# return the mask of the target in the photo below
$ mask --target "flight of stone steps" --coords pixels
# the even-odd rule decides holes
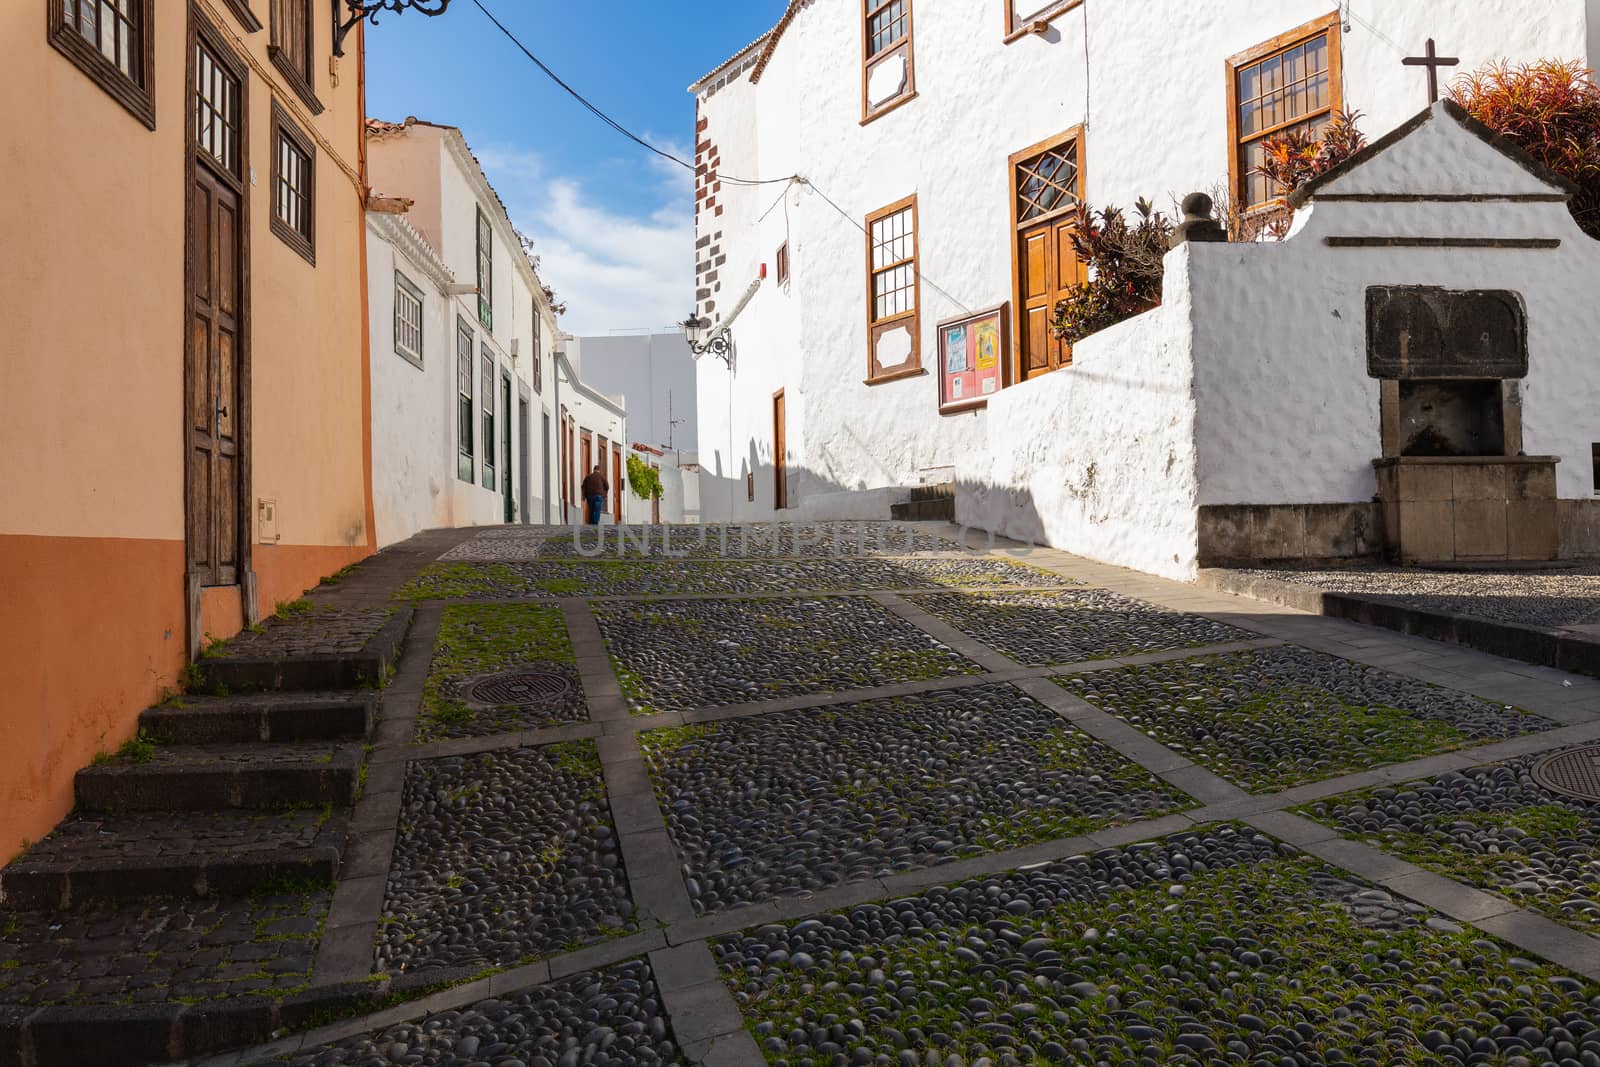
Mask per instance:
[[[955,521],[955,486],[953,482],[912,487],[909,501],[890,506],[893,519],[900,521]]]

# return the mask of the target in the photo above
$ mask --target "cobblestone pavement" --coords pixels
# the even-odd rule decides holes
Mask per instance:
[[[393,612],[387,609],[347,609],[301,600],[292,605],[280,605],[280,616],[269,620],[258,630],[248,630],[207,650],[206,657],[220,660],[281,658],[302,655],[334,655],[359,652],[384,627]]]
[[[1492,570],[1448,571],[1376,566],[1327,569],[1266,568],[1240,571],[1245,575],[1311,586],[1329,592],[1351,593],[1428,610],[1481,617],[1509,623],[1557,628],[1600,625],[1600,567],[1555,565],[1546,570]]]
[[[879,546],[838,559],[824,541],[846,527],[683,530],[695,551],[679,558],[647,545],[619,558],[586,560],[571,530],[494,529],[430,536],[367,563],[311,603],[364,612],[414,604],[412,627],[380,715],[338,885],[320,914],[265,918],[274,898],[189,904],[161,931],[214,924],[227,949],[284,961],[279,984],[396,983],[376,1014],[319,1024],[215,1064],[526,1066],[659,1063],[991,1067],[1044,1064],[1600,1064],[1600,805],[1557,796],[1531,778],[1541,756],[1600,741],[1600,682],[1099,565],[1053,551],[975,556],[955,552],[952,526],[870,526]],[[30,1005],[86,995],[69,939],[99,915],[84,909],[60,927],[0,908],[0,987]],[[504,705],[469,699],[478,680],[514,669],[552,670],[570,685],[560,694]],[[140,965],[164,995],[209,996],[187,935]],[[282,917],[316,928],[313,942],[277,940],[266,931]],[[720,558],[723,533],[747,554]]]

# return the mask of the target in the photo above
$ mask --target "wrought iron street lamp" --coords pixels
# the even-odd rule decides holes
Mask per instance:
[[[414,10],[431,17],[443,14],[450,5],[451,0],[333,0],[334,10],[333,54],[343,56],[343,41],[350,31],[363,20],[369,20],[376,26],[380,14],[388,10],[400,15],[407,10]]]
[[[709,354],[724,361],[731,368],[733,364],[733,344],[728,327],[731,323],[713,331],[713,324],[709,319],[699,316],[697,312],[693,312],[686,320],[679,324],[695,358]]]

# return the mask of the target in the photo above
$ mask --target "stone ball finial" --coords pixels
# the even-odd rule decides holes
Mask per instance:
[[[1225,242],[1228,238],[1222,227],[1212,216],[1214,202],[1211,196],[1202,192],[1194,192],[1184,197],[1181,203],[1183,218],[1174,230],[1169,247],[1174,248],[1187,242]]]

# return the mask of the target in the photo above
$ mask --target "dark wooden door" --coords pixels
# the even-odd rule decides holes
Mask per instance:
[[[504,521],[508,524],[515,522],[515,501],[512,474],[512,427],[511,423],[512,401],[510,378],[501,377],[501,402],[500,409],[502,413],[501,444],[501,461],[504,466],[502,474],[502,483],[504,506]]]
[[[1055,337],[1049,328],[1055,307],[1067,290],[1087,279],[1086,269],[1076,255],[1072,242],[1073,224],[1070,218],[1054,220],[1020,232],[1018,240],[1018,269],[1022,316],[1019,363],[1024,379],[1071,364],[1071,347]]]
[[[780,390],[773,395],[773,420],[774,424],[773,439],[773,455],[775,496],[774,505],[776,509],[782,510],[788,508],[787,489],[786,436],[786,404],[784,391]]]
[[[247,445],[247,384],[244,380],[245,313],[243,309],[247,225],[241,197],[244,171],[243,77],[203,35],[194,52],[189,100],[192,145],[186,281],[190,315],[186,375],[186,535],[189,570],[202,586],[239,585],[245,532],[241,520]]]
[[[623,520],[623,463],[621,446],[613,443],[612,448],[612,472],[611,484],[613,499],[613,515],[615,523],[622,524]]]

